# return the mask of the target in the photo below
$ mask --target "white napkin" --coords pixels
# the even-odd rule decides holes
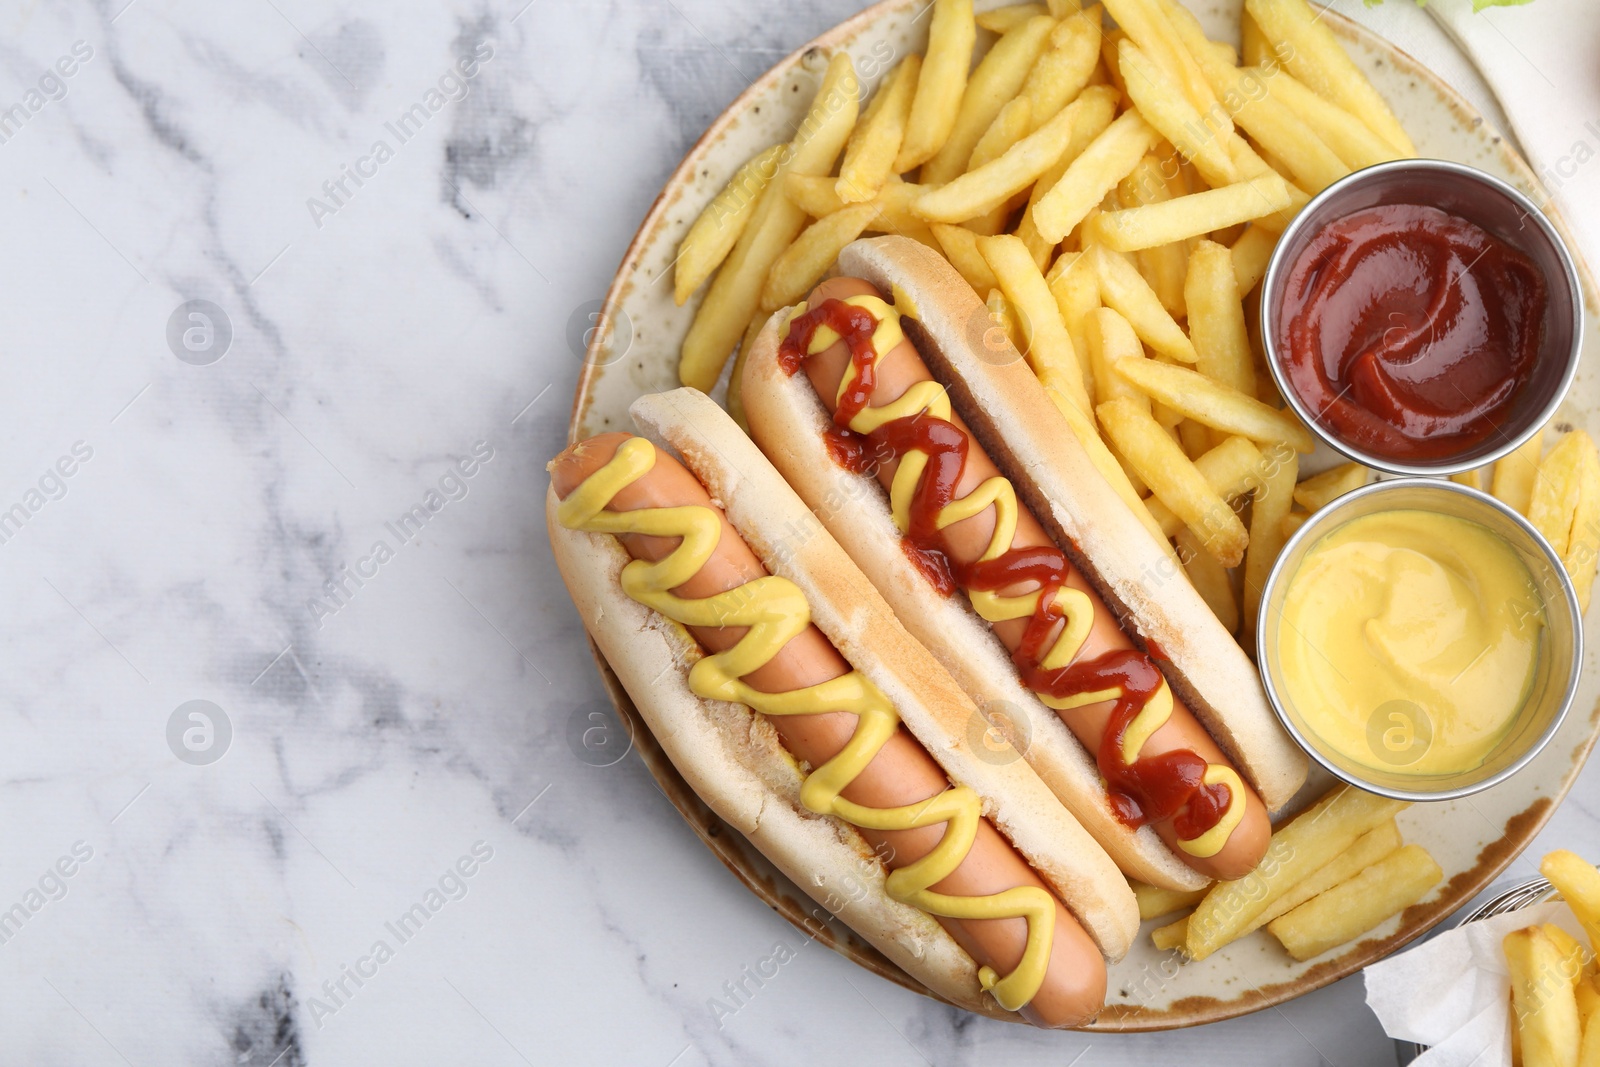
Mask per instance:
[[[1566,905],[1552,902],[1466,924],[1436,936],[1420,945],[1365,968],[1366,1000],[1389,1036],[1433,1047],[1414,1062],[1414,1067],[1509,1067],[1511,1018],[1509,976],[1501,941],[1511,931],[1549,921],[1583,941],[1583,931]]]
[[[1496,95],[1529,162],[1571,226],[1587,260],[1600,263],[1600,111],[1600,62],[1595,51],[1600,42],[1600,5],[1591,0],[1536,0],[1521,6],[1473,12],[1471,0],[1431,0],[1426,9],[1472,59]]]

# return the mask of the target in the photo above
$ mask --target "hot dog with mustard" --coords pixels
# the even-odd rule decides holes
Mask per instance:
[[[1018,353],[1007,361],[973,343],[988,321],[982,302],[942,257],[911,240],[887,237],[855,242],[839,258],[843,276],[823,282],[802,305],[777,313],[756,341],[738,386],[757,443],[883,593],[903,621],[982,706],[1007,709],[1001,719],[1027,723],[1026,756],[1069,809],[1132,878],[1172,888],[1196,888],[1212,878],[1237,879],[1258,864],[1270,837],[1269,811],[1285,804],[1304,780],[1307,762],[1273,719],[1254,668],[1160,546],[1098,473]]]
[[[965,741],[965,727],[977,713],[969,698],[904,629],[849,558],[721,409],[697,391],[682,389],[637,401],[634,420],[663,444],[627,433],[606,434],[575,444],[552,461],[547,507],[557,562],[591,633],[675,766],[715,812],[744,834],[785,873],[931,990],[962,1007],[1018,1012],[1039,1026],[1068,1026],[1091,1019],[1105,1000],[1105,956],[1121,957],[1138,929],[1137,908],[1115,866],[1023,761],[980,758]],[[837,893],[848,884],[866,885],[865,893]]]

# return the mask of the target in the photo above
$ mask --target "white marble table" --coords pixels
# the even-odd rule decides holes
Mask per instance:
[[[570,316],[601,294],[637,220],[694,136],[754,74],[855,7],[855,2],[455,0],[319,4],[304,0],[23,0],[0,7],[0,337],[0,582],[6,671],[0,712],[0,1064],[502,1064],[1005,1063],[1372,1064],[1390,1055],[1354,979],[1258,1016],[1182,1034],[1121,1037],[1037,1033],[956,1014],[873,978],[819,948],[803,948],[729,1017],[714,1016],[708,1001],[797,934],[738,885],[679,820],[633,755],[607,767],[569,740],[603,704],[574,614],[550,562],[542,521],[543,464],[559,447],[579,362],[568,342]],[[1592,768],[1540,841],[1600,851]],[[1431,25],[1393,0],[1372,17],[1423,34]]]

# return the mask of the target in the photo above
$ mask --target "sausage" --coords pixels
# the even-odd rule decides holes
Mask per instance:
[[[671,456],[659,450],[654,468],[618,493],[607,508],[616,511],[694,505],[712,508],[723,525],[718,545],[707,563],[674,593],[700,599],[733,589],[768,572],[693,474]],[[1104,1003],[1107,980],[1104,959],[1086,931],[1056,898],[1056,924],[1045,981],[1022,1013],[1033,1024],[1050,1028],[1076,1025],[1096,1015]],[[843,793],[846,800],[882,808],[919,803],[949,788],[946,774],[903,724]],[[932,889],[957,896],[984,896],[1017,886],[1046,886],[1027,862],[987,819],[982,819],[973,846],[958,867]],[[774,658],[742,679],[761,692],[784,692],[811,686],[848,673],[852,667],[813,624],[790,640]],[[979,963],[1006,974],[1021,960],[1027,933],[1026,918],[959,920],[937,917],[956,942]],[[852,713],[831,712],[769,718],[786,748],[800,760],[816,768],[837,754],[852,736],[858,718]],[[563,498],[608,461],[630,434],[609,432],[570,447],[553,461],[550,472],[556,495]],[[892,870],[912,863],[929,853],[944,834],[943,824],[903,831],[858,830]],[[618,538],[632,557],[656,562],[677,547],[678,539],[630,534]],[[695,638],[712,653],[732,647],[746,632],[741,627],[692,627]]]
[[[1244,876],[1259,863],[1271,838],[1270,818],[1258,794],[1245,785],[1245,813],[1220,851],[1209,857],[1197,857],[1178,848],[1174,816],[1152,823],[1154,830],[1179,858],[1201,873],[1226,881]],[[1145,741],[1140,758],[1186,748],[1212,765],[1230,763],[1190,711],[1175,696],[1172,717]],[[881,407],[891,403],[915,383],[933,378],[912,342],[903,340],[880,359],[871,406]],[[1081,663],[1111,651],[1131,649],[1133,644],[1083,575],[1069,563],[1065,584],[1089,595],[1094,608],[1094,625],[1076,660]],[[993,507],[942,529],[942,551],[958,566],[972,564],[988,545],[994,529]],[[803,362],[803,369],[829,413],[835,409],[838,387],[850,364],[849,347],[841,340]],[[1092,754],[1097,751],[1115,703],[1108,701],[1059,713],[1065,723]],[[956,492],[958,499],[1001,472],[954,412],[950,421],[968,437],[968,452]],[[864,295],[883,296],[872,284],[862,279],[839,277],[822,282],[808,297],[807,307],[816,308],[824,301]],[[1021,506],[1012,547],[1017,548],[1055,546],[1027,507]],[[993,630],[1010,651],[1016,652],[1029,620],[1017,619],[992,624]],[[876,454],[875,478],[888,490],[899,464],[899,456]],[[1039,583],[1027,580],[1001,590],[1002,595],[1020,595],[1039,589]]]

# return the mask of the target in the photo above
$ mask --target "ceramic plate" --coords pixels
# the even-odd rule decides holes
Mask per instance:
[[[1600,715],[1600,678],[1591,642],[1576,705],[1557,737],[1533,763],[1507,783],[1465,800],[1412,807],[1399,819],[1406,839],[1426,846],[1445,870],[1445,880],[1424,900],[1361,941],[1305,963],[1296,963],[1264,932],[1257,932],[1197,964],[1154,948],[1145,934],[1163,919],[1147,923],[1133,951],[1111,969],[1107,1008],[1089,1029],[1112,1031],[1154,1030],[1203,1024],[1255,1011],[1327,985],[1394,951],[1430,929],[1478,893],[1526,847],[1567,791],[1594,742]],[[864,72],[886,70],[885,58],[925,47],[925,0],[886,0],[858,14],[794,53],[750,86],[710,127],[666,184],[628,250],[606,300],[609,314],[621,327],[596,336],[577,389],[571,422],[572,439],[631,426],[626,409],[638,395],[676,387],[677,349],[689,326],[698,296],[682,309],[673,305],[670,273],[678,242],[696,216],[746,158],[791,135],[812,97],[829,51],[846,48]],[[1422,154],[1471,164],[1507,180],[1541,203],[1548,201],[1522,158],[1465,101],[1416,61],[1360,27],[1329,12],[1327,22],[1401,119]],[[600,670],[613,699],[633,727],[637,749],[664,791],[714,853],[760,898],[805,931],[860,965],[907,988],[926,992],[847,928],[810,919],[815,904],[703,805],[642,727],[629,699],[597,652]],[[1557,421],[1600,434],[1600,332],[1594,283],[1582,264],[1588,336],[1577,378]],[[1236,42],[1240,0],[1190,1],[1211,36]],[[1308,783],[1306,794],[1327,788],[1327,778]]]

